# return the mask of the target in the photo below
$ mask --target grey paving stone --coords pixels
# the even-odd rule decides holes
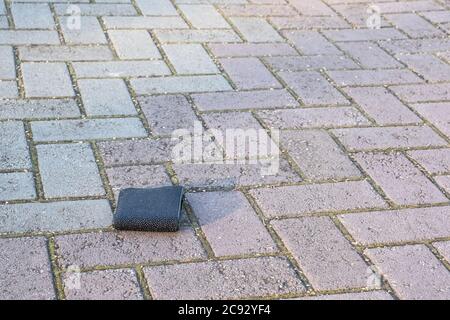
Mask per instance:
[[[134,77],[142,76],[146,77],[155,76],[170,75],[171,73],[167,65],[162,60],[146,61],[118,61],[98,62],[74,62],[73,65],[75,72],[79,78],[111,78]]]
[[[226,16],[289,16],[294,16],[298,13],[291,7],[287,5],[283,4],[270,4],[270,2],[266,4],[261,3],[259,4],[226,4],[226,0],[224,4],[220,4],[219,7],[222,13]]]
[[[0,226],[0,232],[4,233],[49,232],[60,232],[87,229],[111,227],[112,221],[112,212],[108,200],[81,200],[79,201],[70,201],[46,203],[34,203],[18,204],[0,205],[0,221],[4,221]]]
[[[182,18],[178,16],[153,16],[123,17],[104,17],[102,18],[108,30],[109,29],[157,29],[188,28],[188,26]]]
[[[18,96],[18,90],[17,83],[14,81],[0,81],[0,97],[1,99],[10,98],[17,98]]]
[[[198,92],[221,91],[225,91],[233,89],[221,75],[200,75],[198,76],[176,76],[160,78],[148,78],[132,79],[131,84],[138,95],[152,94],[157,93],[179,93]]]
[[[213,110],[240,109],[251,109],[291,107],[298,106],[298,102],[285,90],[257,90],[245,92],[233,92],[211,93],[195,94],[191,95],[196,105],[199,109],[204,111]]]
[[[282,38],[268,22],[261,18],[255,17],[233,17],[229,19],[232,20],[231,21],[241,33],[247,41],[252,42],[275,42],[282,41]],[[258,29],[257,33],[253,32]]]
[[[450,241],[446,241],[444,242],[437,242],[433,243],[433,246],[437,248],[440,254],[449,262],[450,262]]]
[[[26,97],[63,97],[74,96],[74,92],[72,87],[72,83],[70,77],[67,67],[64,63],[22,63],[22,69]]]
[[[299,96],[306,105],[344,105],[349,104],[349,101],[318,72],[312,71],[302,71],[298,72],[279,72],[280,76],[295,93],[299,95]]]
[[[413,105],[413,108],[418,111],[420,115],[421,115],[433,124],[443,133],[448,137],[450,137],[450,102],[439,103],[417,104]]]
[[[450,49],[450,40],[446,39],[441,39],[425,38],[423,39],[413,39],[393,40],[389,41],[387,40],[378,42],[380,45],[390,52],[394,54],[411,53],[422,53],[439,52],[443,52]]]
[[[130,2],[126,3],[101,3],[77,4],[78,9],[80,15],[93,16],[130,16],[137,15],[136,10]],[[71,6],[74,4],[55,4],[54,7],[57,15],[71,15]]]
[[[168,44],[162,46],[162,48],[166,54],[170,62],[174,68],[177,74],[198,74],[219,73],[218,69],[201,44]]]
[[[175,129],[185,129],[193,132],[194,123],[198,120],[190,104],[184,96],[180,95],[161,95],[159,96],[152,96],[148,97],[142,96],[137,99],[143,112],[147,119],[153,133],[157,135],[172,135]]]
[[[255,198],[257,202],[266,216],[271,218],[279,216],[298,216],[304,214],[319,212],[331,212],[347,210],[373,208],[386,208],[387,206],[385,202],[374,190],[367,181],[349,181],[349,182],[317,184],[268,188],[254,189],[250,191],[251,195]]]
[[[309,130],[307,131],[283,131],[281,134],[281,144],[301,169],[306,178],[313,180],[325,180],[340,179],[356,177],[360,177],[361,173],[348,157],[325,131],[319,130]]]
[[[72,140],[107,139],[120,138],[143,137],[147,136],[146,131],[138,118],[117,118],[115,119],[95,119],[73,120],[64,120],[46,121],[32,122],[31,126],[34,140],[40,142],[49,141]]]
[[[161,56],[156,46],[147,31],[141,30],[109,30],[108,33],[115,50],[117,54],[120,59],[145,59],[160,58]]]
[[[302,54],[307,55],[341,55],[342,53],[335,45],[330,42],[322,35],[316,31],[307,31],[299,30],[293,31],[285,31],[281,34],[285,37],[294,44],[294,45]]]
[[[421,17],[414,13],[400,13],[398,14],[385,14],[384,17],[395,25],[399,29],[406,33],[409,36],[413,38],[428,37],[438,36],[442,36],[445,34]]]
[[[448,11],[449,10],[445,11],[435,11],[421,12],[421,16],[422,14],[425,18],[434,23],[443,23],[450,22],[450,15]],[[440,7],[438,10],[443,8]]]
[[[151,291],[156,299],[226,299],[273,295],[275,294],[300,293],[305,290],[303,285],[286,259],[273,257],[221,261],[215,261],[151,267],[143,269]],[[185,284],[181,288],[179,285],[181,280]],[[197,274],[193,278],[192,274]]]
[[[421,123],[422,121],[419,117],[393,95],[386,89],[381,87],[355,87],[353,88],[345,88],[344,90],[364,111],[380,125],[399,124],[406,124]]]
[[[441,81],[448,81],[450,78],[450,65],[444,62],[438,58],[430,54],[414,54],[412,55],[402,55],[399,57],[402,62],[406,63],[411,70],[413,70],[421,75],[427,80],[434,82]]]
[[[450,233],[450,207],[434,207],[432,208],[406,209],[398,210],[360,213],[340,215],[339,219],[357,242],[366,245],[378,243],[394,243],[410,241],[420,241],[433,239],[443,237],[448,237]]]
[[[73,24],[73,18],[65,16],[60,18],[60,24],[65,42],[69,44],[107,44],[107,41],[103,31],[96,17],[83,16],[79,17],[80,21],[79,26]]]
[[[355,85],[359,86],[376,85],[402,84],[407,83],[421,83],[423,80],[409,70],[404,69],[400,70],[396,69],[394,70],[353,70],[331,71],[327,72],[331,79],[332,79],[340,86],[348,86]]]
[[[362,167],[383,190],[389,198],[399,205],[407,205],[433,203],[447,202],[448,200],[438,189],[434,184],[402,154],[398,153],[383,154],[381,153],[359,153],[353,156]]]
[[[22,61],[87,61],[92,60],[96,61],[107,60],[112,60],[113,56],[111,50],[106,46],[99,45],[97,46],[45,46],[19,47],[19,55]]]
[[[279,56],[296,55],[297,53],[292,47],[285,43],[231,43],[227,44],[210,44],[209,47],[213,54],[217,57],[234,57],[257,56]]]
[[[11,46],[0,46],[0,58],[2,62],[0,65],[0,79],[4,80],[5,79],[15,80],[16,79],[16,75],[14,55],[13,50]]]
[[[201,29],[205,29],[212,28],[210,29],[230,28],[229,24],[225,20],[214,7],[214,6],[209,4],[189,5],[181,5],[183,4],[177,6],[182,12],[185,17],[186,17],[193,27]]]
[[[368,3],[336,3],[338,4],[328,2],[334,10],[341,15],[356,28],[367,28],[367,23],[369,15],[370,16],[367,12],[369,5]],[[391,25],[385,20],[381,14],[380,25],[381,28],[391,27]],[[377,4],[378,5],[382,4],[382,2],[378,1]]]
[[[167,15],[177,15],[177,12],[170,0],[156,0],[149,2],[150,1],[140,0],[136,0],[136,3],[139,8],[144,15],[164,16]]]
[[[322,108],[302,108],[279,110],[268,110],[256,112],[259,116],[269,127],[283,129],[323,128],[330,127],[337,128],[335,127],[358,126],[370,125],[370,123],[359,111],[352,107],[329,107],[331,108],[326,107]]]
[[[444,83],[438,84],[428,84],[408,85],[392,86],[391,89],[403,100],[407,102],[420,102],[433,101],[450,100],[450,84]]]
[[[25,45],[54,44],[60,44],[60,40],[56,31],[39,30],[0,30],[0,44],[21,45]]]
[[[8,29],[9,27],[8,20],[6,16],[0,16],[0,29]]]
[[[199,221],[201,227],[216,256],[225,256],[258,253],[269,253],[277,251],[276,245],[267,230],[259,219],[243,194],[236,191],[230,192],[209,192],[191,193],[187,195],[187,199]]]
[[[23,199],[34,199],[36,196],[34,185],[33,174],[26,172],[17,172],[13,173],[0,173],[0,201],[16,200]]]
[[[18,121],[8,121],[4,122],[0,122],[0,132],[3,132],[0,136],[0,169],[26,169],[31,168],[31,163],[27,143],[25,136],[25,129],[23,123]]]
[[[450,295],[450,274],[441,262],[423,245],[405,246],[381,248],[366,250],[366,253],[390,284],[398,296],[403,299],[412,299],[416,300],[429,299],[449,299]]]
[[[296,56],[274,57],[262,58],[272,69],[281,71],[285,70],[292,71],[315,70],[329,70],[352,69],[359,69],[360,67],[352,60],[344,56],[334,55],[321,55],[317,56]]]
[[[57,251],[62,266],[77,265],[81,267],[92,267],[100,265],[117,265],[169,261],[176,261],[194,259],[201,259],[206,257],[205,252],[191,227],[181,225],[181,229],[176,233],[156,233],[132,232],[106,232],[75,234],[58,236],[55,239],[57,247]]]
[[[441,174],[450,173],[450,149],[446,148],[445,149],[421,150],[409,151],[407,154],[415,160],[431,174]]]
[[[345,20],[340,17],[336,16],[331,17],[325,16],[296,16],[294,17],[269,17],[269,21],[278,29],[303,29],[307,30],[314,29],[343,29],[350,28],[350,26]]]
[[[104,270],[92,271],[84,273],[80,273],[80,282],[81,286],[79,289],[66,287],[65,288],[66,299],[71,300],[141,300],[143,297],[134,270],[130,269],[118,269],[114,270]],[[70,273],[63,274],[63,279],[69,279],[71,278],[64,278],[74,276]]]
[[[77,196],[79,197],[86,196],[104,195],[105,193],[94,156],[93,152],[88,144],[51,144],[47,145],[37,145],[37,152],[41,177],[45,196],[49,198]]]
[[[299,300],[346,300],[344,301],[357,300],[359,301],[364,300],[393,300],[391,295],[385,291],[379,290],[374,291],[360,292],[351,293],[331,294],[300,298]]]
[[[16,119],[20,120],[25,119],[53,118],[76,117],[80,116],[80,112],[75,100],[69,99],[44,99],[22,100],[9,100],[0,100],[0,119]]]
[[[388,54],[375,44],[370,42],[346,42],[344,43],[340,43],[339,47],[346,52],[355,59],[365,68],[397,68],[402,67],[401,63],[396,60]]]
[[[266,89],[282,88],[281,84],[276,79],[262,63],[260,60],[254,57],[247,57],[245,58],[231,58],[221,59],[220,62],[224,69],[239,90]]]
[[[13,2],[11,5],[11,10],[14,21],[15,29],[54,29],[55,24],[49,5],[46,3],[39,4],[35,3],[19,3]]]
[[[405,126],[403,127],[383,127],[379,128],[375,127],[367,128],[359,128],[337,129],[331,131],[344,145],[349,151],[362,150],[387,149],[404,149],[418,147],[447,146],[447,143],[428,126]]]
[[[319,0],[310,0],[306,2],[299,0],[293,0],[292,2],[292,6],[294,6],[302,15],[311,16],[331,16],[335,15],[335,14],[332,9],[323,2]]]
[[[131,99],[131,97],[123,80],[119,79],[88,79],[84,80],[78,80],[78,84],[83,102],[84,107],[87,115],[91,116],[102,115],[137,115],[137,112]]]
[[[405,39],[408,37],[402,33],[394,28],[383,28],[379,29],[359,29],[355,30],[351,29],[341,30],[328,30],[323,32],[325,36],[331,40],[336,41],[373,41],[391,39],[391,40],[400,39]]]
[[[173,29],[171,30],[155,30],[155,34],[158,39],[163,43],[210,43],[239,42],[243,41],[239,37],[234,31],[226,29],[201,29],[193,30]]]
[[[301,268],[312,285],[316,290],[332,290],[348,288],[363,288],[367,286],[367,280],[368,276],[367,271],[368,267],[364,261],[354,249],[350,243],[337,228],[329,217],[309,217],[304,218],[273,221],[272,224],[282,240],[299,264]]]
[[[22,238],[0,239],[0,269],[2,276],[0,279],[0,299],[5,300],[52,300],[56,298],[53,283],[51,268],[47,246],[47,240],[43,237],[28,237]]]
[[[435,178],[436,182],[448,193],[446,194],[450,194],[450,175],[445,175],[447,176],[439,176]]]

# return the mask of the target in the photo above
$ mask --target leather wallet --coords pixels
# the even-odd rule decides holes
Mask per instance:
[[[129,188],[121,190],[119,194],[117,206],[113,221],[114,228],[121,230],[148,231],[161,232],[176,232],[179,228],[182,202],[184,192],[183,187],[177,186],[167,186],[169,187],[149,188]]]

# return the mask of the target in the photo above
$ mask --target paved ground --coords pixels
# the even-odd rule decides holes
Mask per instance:
[[[75,7],[62,0],[0,0],[0,298],[78,299],[95,298],[155,299],[192,298],[292,298],[313,297],[344,299],[450,299],[450,4],[447,0],[381,1],[373,8],[367,0],[78,0]],[[172,130],[183,128],[192,129],[197,119],[207,128],[281,129],[281,158],[277,175],[262,175],[261,164],[193,164],[172,162]],[[112,231],[111,221],[118,189],[129,186],[154,186],[180,183],[189,189],[181,231],[175,234],[120,233]]]

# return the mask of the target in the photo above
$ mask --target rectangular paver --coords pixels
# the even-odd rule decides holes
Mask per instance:
[[[80,117],[80,111],[74,99],[48,99],[26,100],[14,100],[6,99],[4,100],[0,100],[0,119],[16,119],[20,120],[25,119],[53,118],[76,117]]]
[[[103,17],[103,21],[108,29],[160,29],[183,28],[188,28],[188,26],[182,18],[178,16],[145,16],[129,17],[120,16],[116,17]]]
[[[52,29],[56,26],[49,6],[47,3],[19,3],[13,2],[11,6],[11,10],[14,21],[15,28],[20,29]]]
[[[441,103],[432,103],[416,104],[412,107],[419,112],[418,113],[428,120],[444,134],[448,137],[450,137],[450,102],[443,102]]]
[[[61,144],[37,145],[37,152],[41,177],[45,196],[49,198],[55,197],[88,196],[104,195],[105,193],[94,156],[93,152],[88,144],[80,144]]]
[[[181,4],[177,6],[192,25],[193,27],[201,29],[214,28],[218,29],[223,28],[230,28],[229,24],[225,20],[214,7],[214,6],[209,4],[187,5]]]
[[[60,23],[64,39],[66,43],[71,44],[107,44],[106,38],[97,18],[96,17],[84,16],[79,17],[80,21],[79,24],[73,22],[73,18],[69,16],[65,16],[60,18]]]
[[[198,74],[219,73],[218,69],[204,48],[199,44],[170,44],[162,46],[162,47],[172,65],[177,73],[178,74]]]
[[[19,93],[16,81],[0,81],[0,97],[1,99],[10,98],[18,98]]]
[[[268,22],[261,18],[255,17],[233,17],[229,19],[236,27],[240,31],[247,41],[252,42],[273,42],[282,41],[282,38]],[[258,32],[253,32],[258,29]]]
[[[402,13],[400,14],[388,14],[384,16],[398,28],[410,36],[414,38],[439,36],[444,35],[443,32],[436,28],[431,24],[421,17],[414,13]]]
[[[0,30],[0,44],[21,45],[26,45],[37,44],[35,45],[44,44],[60,44],[60,40],[56,31],[42,30]]]
[[[113,56],[111,51],[106,45],[90,46],[86,45],[62,46],[39,46],[23,46],[19,48],[19,55],[22,61],[91,61],[112,60]]]
[[[170,0],[156,0],[152,1],[140,0],[136,0],[136,3],[139,8],[144,15],[164,16],[169,15],[177,15],[177,12],[175,8],[172,4]]]
[[[329,70],[354,69],[359,69],[360,67],[352,60],[342,55],[320,55],[316,56],[287,56],[281,57],[281,56],[265,58],[263,59],[272,69],[279,70],[301,71],[306,70],[322,70],[320,69]]]
[[[421,150],[417,150],[408,152],[408,155],[415,160],[431,174],[441,174],[450,173],[450,148],[443,148],[445,149]]]
[[[31,163],[25,133],[25,129],[23,123],[18,121],[9,121],[5,122],[0,122],[0,169],[22,169],[31,168]]]
[[[218,57],[234,57],[257,56],[279,56],[296,55],[297,53],[291,46],[285,43],[238,43],[234,44],[230,43],[228,44],[210,44],[209,47],[213,54]]]
[[[408,67],[421,75],[427,80],[434,82],[441,81],[446,81],[450,80],[450,65],[446,63],[438,58],[432,55],[428,54],[414,54],[412,55],[404,55],[400,56],[400,60],[409,66]]]
[[[23,199],[32,199],[36,197],[36,192],[34,186],[34,182],[32,173],[26,172],[16,172],[12,173],[0,173],[0,201],[16,200]]]
[[[308,55],[339,55],[343,53],[340,50],[317,31],[302,31],[284,31],[283,34],[288,40],[292,42],[297,49],[303,54]]]
[[[420,102],[433,101],[450,100],[450,84],[444,83],[438,84],[429,84],[407,85],[394,86],[390,88],[403,100],[407,102]]]
[[[115,50],[117,54],[120,59],[143,59],[160,58],[161,56],[156,46],[147,31],[141,30],[109,30],[108,33]]]
[[[146,61],[142,60],[137,61],[127,60],[115,60],[117,61],[93,62],[74,62],[73,65],[75,72],[78,78],[117,78],[128,77],[147,76],[145,77],[156,76],[169,75],[171,74],[170,70],[163,60]]]
[[[3,79],[8,79],[15,80],[16,76],[16,72],[14,55],[13,50],[11,46],[0,46],[0,58],[2,62],[0,65],[0,79],[5,80]]]
[[[267,217],[288,216],[294,216],[317,212],[333,212],[337,211],[370,208],[383,208],[387,206],[382,199],[366,181],[353,181],[351,182],[316,184],[310,184],[298,186],[289,186],[273,188],[252,189],[250,193],[254,197],[264,213]]]
[[[397,68],[402,66],[401,63],[396,60],[388,54],[375,44],[368,42],[346,42],[341,44],[340,42],[339,47],[346,52],[355,59],[365,68]]]
[[[357,86],[374,85],[402,84],[407,83],[421,83],[423,80],[409,70],[399,70],[355,70],[333,71],[329,71],[328,74],[339,86],[349,86],[353,85]]]

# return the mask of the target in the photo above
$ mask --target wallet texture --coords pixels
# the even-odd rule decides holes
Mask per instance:
[[[117,207],[113,222],[114,229],[122,230],[146,231],[161,232],[174,232],[179,229],[180,217],[184,191],[182,186],[169,186],[168,187],[152,188],[129,188],[121,190],[118,199]]]

